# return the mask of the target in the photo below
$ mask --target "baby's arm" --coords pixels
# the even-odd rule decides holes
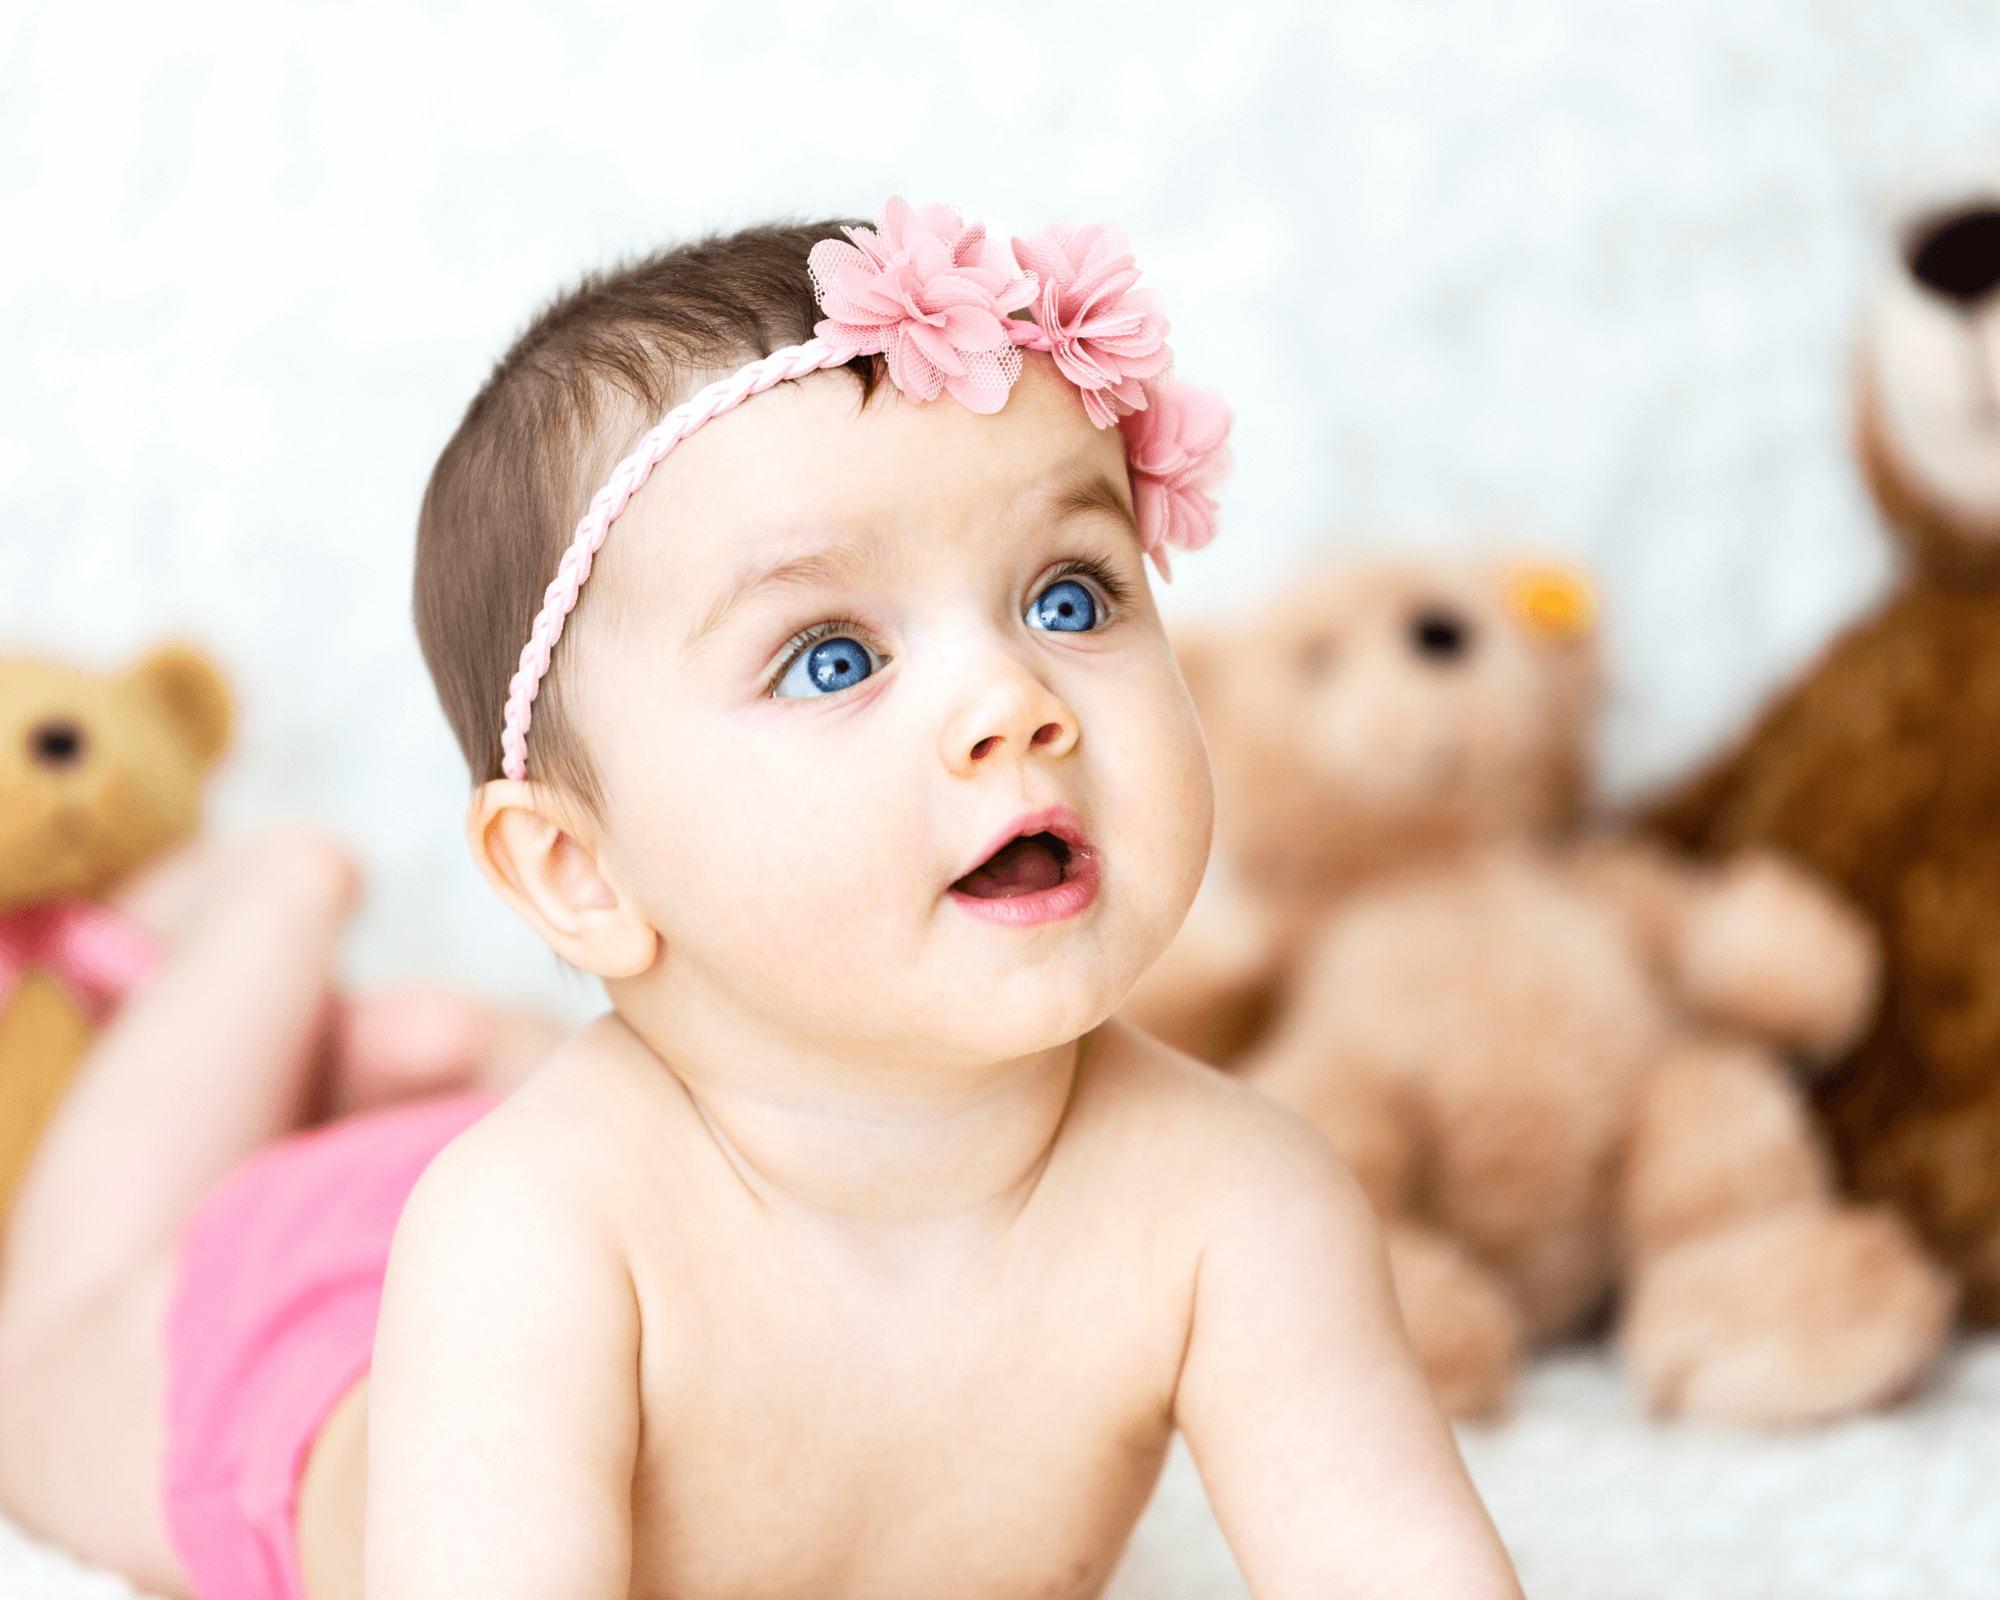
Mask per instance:
[[[611,1239],[591,1226],[575,1180],[545,1167],[488,1124],[443,1153],[414,1192],[396,1235],[378,1333],[369,1405],[366,1594],[372,1600],[623,1600],[630,1589],[632,1481],[638,1440],[637,1315],[630,1281]]]
[[[1422,1596],[1429,1600],[1520,1600],[1518,1583],[1402,1332],[1379,1231],[1358,1184],[1317,1136],[1274,1110],[1260,1115],[1212,1199],[1176,1410],[1216,1512],[1256,1600],[1325,1600],[1332,1596]]]

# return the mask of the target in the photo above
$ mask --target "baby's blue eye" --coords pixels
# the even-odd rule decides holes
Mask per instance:
[[[1099,621],[1098,606],[1089,589],[1075,580],[1062,580],[1051,585],[1031,602],[1025,617],[1028,626],[1037,630],[1075,632],[1090,631]]]
[[[845,635],[825,639],[802,652],[787,670],[774,691],[775,696],[798,698],[833,694],[859,683],[875,670],[876,662],[871,652],[857,640]]]

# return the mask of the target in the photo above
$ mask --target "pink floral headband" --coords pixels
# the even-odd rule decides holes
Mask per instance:
[[[502,735],[503,773],[524,779],[530,711],[565,623],[613,522],[672,448],[710,420],[771,387],[867,355],[884,355],[891,383],[908,399],[926,403],[945,392],[976,414],[1000,411],[1021,370],[1023,348],[1049,353],[1099,428],[1119,425],[1124,437],[1140,538],[1164,577],[1170,574],[1166,549],[1199,550],[1215,536],[1215,505],[1209,494],[1229,472],[1229,410],[1217,393],[1166,377],[1171,361],[1158,294],[1135,288],[1139,275],[1122,228],[1053,224],[1008,249],[941,203],[914,208],[892,197],[871,228],[845,228],[851,243],[825,239],[813,247],[807,263],[824,318],[811,340],[754,361],[671,410],[595,494],[545,593],[509,689]]]

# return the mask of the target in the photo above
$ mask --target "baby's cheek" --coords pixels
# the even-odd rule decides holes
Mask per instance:
[[[1130,885],[1152,920],[1165,921],[1169,934],[1185,912],[1206,867],[1213,821],[1213,791],[1206,751],[1191,703],[1177,677],[1161,672],[1154,681],[1134,683],[1131,702],[1117,709],[1114,725],[1126,731],[1116,742],[1116,771],[1110,775],[1117,789],[1121,830],[1128,834],[1121,851]]]
[[[911,828],[850,772],[792,772],[740,797],[728,826],[731,836],[721,858],[743,864],[723,886],[721,910],[738,926],[745,959],[835,978],[891,953],[884,944],[893,941],[890,912],[900,906],[899,886],[911,870]]]

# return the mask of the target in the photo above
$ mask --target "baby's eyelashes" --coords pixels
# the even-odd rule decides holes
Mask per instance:
[[[1022,619],[1031,630],[1050,632],[1075,633],[1094,631],[1110,620],[1114,608],[1125,598],[1125,589],[1118,577],[1103,564],[1093,561],[1066,562],[1049,577],[1030,601]]]

